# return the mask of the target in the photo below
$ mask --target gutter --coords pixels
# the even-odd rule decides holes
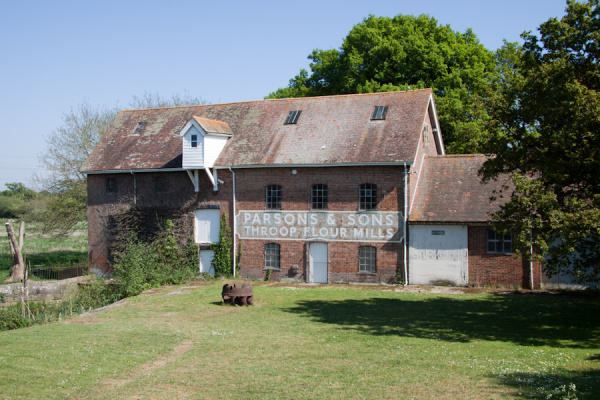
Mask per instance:
[[[404,248],[403,255],[404,273],[405,285],[409,285],[408,276],[408,272],[407,261],[408,259],[407,254],[408,250],[407,241],[407,199],[407,190],[408,190],[407,186],[408,176],[407,169],[407,165],[408,164],[404,163]]]
[[[235,217],[236,219],[236,189],[235,172],[233,171],[231,166],[229,166],[228,170],[232,173],[233,187],[233,193],[232,197],[233,207],[233,214],[232,218],[233,224],[233,277],[236,278],[236,261],[237,253],[236,255],[237,246],[236,236],[237,234]]]
[[[530,229],[530,263],[529,261],[530,267],[530,289],[533,290],[534,288],[534,279],[533,272],[534,268],[533,255],[533,246],[532,229]]]
[[[409,166],[413,165],[413,162],[396,161],[398,162],[378,162],[356,163],[346,163],[324,164],[239,164],[235,165],[235,168],[243,168],[247,169],[256,168],[312,168],[319,167],[317,168],[336,167],[354,167],[377,166],[401,166],[405,165]],[[215,164],[214,169],[227,169],[232,168],[227,166],[216,166]]]
[[[137,204],[137,192],[136,177],[134,172],[132,171],[134,170],[130,170],[131,175],[133,175],[133,183],[134,205],[135,207]]]

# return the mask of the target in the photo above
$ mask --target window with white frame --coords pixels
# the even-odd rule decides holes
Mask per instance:
[[[266,243],[265,246],[265,269],[275,269],[280,270],[280,245],[276,243]]]
[[[492,229],[487,229],[487,253],[512,253],[512,233],[507,233],[497,232]]]
[[[369,246],[360,246],[359,249],[359,272],[363,272],[374,273],[376,272],[377,256],[377,252],[375,247]]]

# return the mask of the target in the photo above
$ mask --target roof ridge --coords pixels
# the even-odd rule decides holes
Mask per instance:
[[[132,109],[124,109],[120,112],[148,111],[151,110],[159,110],[174,109],[195,107],[218,106],[249,103],[284,101],[297,100],[326,98],[345,97],[351,97],[368,96],[389,94],[396,93],[406,93],[424,91],[432,93],[433,92],[431,88],[422,88],[420,89],[415,89],[400,91],[374,92],[364,93],[339,94],[335,95],[312,96],[302,97],[294,97],[271,99],[250,100],[242,101],[234,101],[222,103],[210,103],[193,105],[195,104],[176,106],[156,107]]]
[[[484,154],[480,153],[476,153],[472,154],[449,154],[439,155],[429,156],[426,158],[460,158],[462,157],[466,158],[471,157],[488,157]]]

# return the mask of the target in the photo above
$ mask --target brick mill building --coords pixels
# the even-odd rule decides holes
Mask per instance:
[[[171,218],[182,237],[194,237],[200,253],[200,271],[211,272],[212,252],[209,245],[219,240],[219,218],[226,213],[237,247],[242,249],[240,274],[247,279],[264,279],[269,270],[272,279],[327,283],[352,282],[431,284],[444,282],[459,286],[493,284],[529,287],[540,285],[540,268],[512,256],[511,236],[498,234],[489,228],[489,213],[497,210],[498,204],[489,200],[498,183],[481,184],[477,172],[486,158],[480,155],[446,156],[431,89],[410,91],[254,101],[248,102],[122,111],[82,168],[88,180],[89,263],[96,273],[110,273],[111,249],[119,232],[119,216],[136,209],[149,222]]]

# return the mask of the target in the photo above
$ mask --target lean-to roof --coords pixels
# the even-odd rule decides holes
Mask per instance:
[[[507,201],[502,197],[490,202],[490,197],[506,183],[508,178],[505,176],[485,184],[481,182],[478,172],[487,158],[479,153],[474,155],[450,155],[430,157],[425,158],[421,176],[418,184],[416,196],[413,202],[414,207],[409,216],[409,222],[447,223],[454,222],[486,222],[492,220],[490,213],[498,211],[500,205]]]

